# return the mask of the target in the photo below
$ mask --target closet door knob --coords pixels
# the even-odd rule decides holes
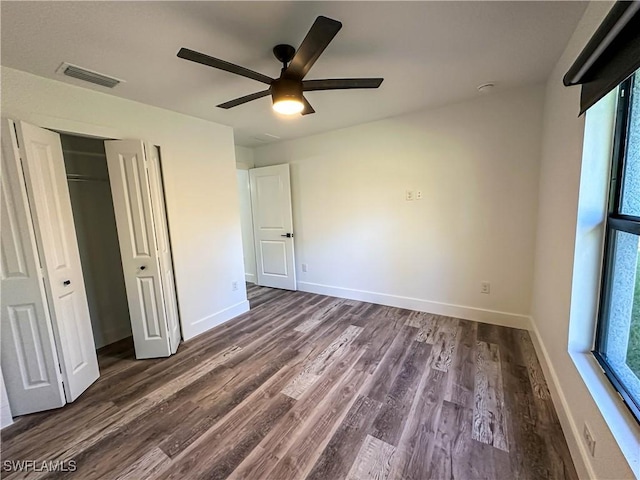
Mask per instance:
[[[71,283],[71,281],[69,280],[65,280],[63,283],[64,286],[69,286]]]
[[[145,270],[146,268],[146,266],[142,265],[144,266],[140,266],[140,270]]]

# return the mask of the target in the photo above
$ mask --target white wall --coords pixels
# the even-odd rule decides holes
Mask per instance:
[[[154,107],[85,89],[3,67],[1,71],[2,115],[42,126],[75,133],[83,133],[109,138],[141,138],[161,146],[162,151],[169,225],[173,250],[178,298],[184,337],[188,339],[248,309],[245,291],[238,197],[235,178],[236,168],[232,128]],[[240,284],[239,291],[231,291],[234,280]]]
[[[237,183],[240,202],[240,214],[242,237],[242,244],[244,257],[245,279],[247,282],[256,283],[257,279],[255,253],[255,248],[253,226],[250,187],[248,170],[242,169],[237,169]]]
[[[254,153],[253,149],[236,145],[235,144],[236,164],[237,168],[246,170],[254,167]]]
[[[538,169],[542,120],[543,89],[540,85],[488,95],[457,104],[255,149],[254,156],[256,167],[289,162],[291,166],[295,243],[298,283],[300,289],[503,324],[528,327],[535,232]],[[422,200],[405,201],[405,190],[422,190]],[[480,294],[480,282],[491,281],[491,295]],[[300,264],[308,264],[308,273],[301,272]]]
[[[601,243],[602,218],[604,203],[602,174],[603,170],[597,160],[592,158],[598,150],[605,149],[610,127],[605,111],[589,118],[598,127],[589,131],[602,133],[604,145],[585,144],[587,149],[583,166],[584,117],[578,118],[580,88],[562,86],[562,77],[601,22],[611,6],[609,2],[592,2],[547,83],[545,97],[543,145],[540,176],[537,237],[532,312],[536,343],[562,424],[581,478],[633,479],[633,473],[628,464],[576,366],[582,362],[593,371],[589,374],[583,372],[584,378],[593,378],[600,384],[600,392],[594,394],[599,402],[609,396],[613,398],[611,389],[588,353],[590,346],[583,343],[585,332],[593,338],[595,303],[597,299],[597,281],[592,281],[598,272],[599,258],[594,259],[593,253]],[[637,459],[640,454],[640,430],[616,398],[618,403],[616,418],[607,418],[611,425],[626,425],[626,440],[618,437],[627,452]],[[596,440],[596,451],[594,459],[586,453],[581,437],[585,421]],[[581,340],[583,353],[576,351],[569,353],[569,320],[580,330],[571,342]],[[581,177],[584,185],[599,191],[579,193]],[[585,296],[584,287],[590,284],[590,291]],[[637,462],[635,476],[640,475]]]

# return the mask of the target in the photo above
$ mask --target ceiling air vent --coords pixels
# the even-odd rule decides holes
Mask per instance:
[[[113,88],[124,81],[74,65],[66,63],[63,63],[57,71],[67,76],[102,86],[109,88]]]

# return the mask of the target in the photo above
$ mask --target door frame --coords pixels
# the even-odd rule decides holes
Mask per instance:
[[[246,184],[248,196],[248,205],[249,221],[251,228],[251,232],[248,233],[251,241],[251,252],[253,257],[252,261],[253,273],[253,281],[249,281],[247,278],[247,268],[246,263],[244,268],[245,272],[245,282],[258,284],[257,273],[257,264],[255,256],[255,243],[253,219],[253,210],[251,194],[250,176],[249,172],[253,167],[241,162],[236,162],[236,181],[239,170],[240,171],[246,172],[247,179]],[[244,250],[244,237],[245,233],[241,232],[242,237],[243,257],[243,261],[246,256]],[[243,221],[241,217],[241,228]]]
[[[281,164],[271,165],[249,169],[250,191],[256,267],[256,275],[257,285],[286,289],[295,291],[298,289],[297,270],[295,251],[295,243],[293,215],[292,188],[291,190],[291,165],[287,163]],[[288,209],[286,213],[287,219],[282,221],[289,224],[290,228],[283,227],[279,236],[288,238],[281,241],[285,246],[284,258],[287,264],[289,259],[291,262],[291,275],[281,276],[287,280],[278,279],[276,274],[271,274],[272,285],[264,285],[267,274],[261,274],[261,269],[264,264],[261,250],[262,246],[260,240],[262,229],[257,227],[256,217],[260,215],[256,213],[256,206],[260,204],[260,199],[257,193],[258,185],[257,180],[263,176],[256,174],[258,170],[264,171],[271,170],[281,170],[281,167],[286,167],[285,171],[278,174],[282,181],[282,176],[286,176],[286,195],[285,202],[288,203]],[[273,243],[277,240],[273,238],[268,242]]]
[[[257,198],[254,200],[251,184],[251,170],[264,167],[252,166],[243,162],[236,162],[236,171],[247,171],[247,177],[249,200],[248,204],[251,227],[251,240],[253,244],[253,265],[255,273],[255,284],[259,286],[258,273],[257,248],[255,236],[255,227],[253,211],[254,207],[254,201],[258,202]],[[296,272],[297,267],[295,253],[295,237],[293,238],[294,248],[293,265],[295,289],[298,290],[298,280]],[[287,164],[289,167],[289,178],[291,178],[291,165]],[[294,220],[292,215],[292,228],[295,230]],[[290,196],[292,195],[291,184],[289,183]],[[276,165],[269,165],[265,167],[281,165],[281,163]],[[245,276],[246,274],[246,266],[245,268]]]
[[[130,136],[119,130],[109,127],[93,124],[69,120],[62,118],[46,116],[40,116],[32,121],[24,120],[18,116],[8,114],[5,116],[15,122],[24,121],[40,128],[51,130],[56,133],[77,136],[82,136],[97,139],[104,141],[109,140],[123,140]],[[173,277],[181,339],[184,340],[184,330],[182,320],[183,316],[180,307],[180,301],[178,297],[178,280],[175,274],[175,264],[173,254],[173,249],[171,249],[172,265],[174,273]],[[162,166],[162,146],[159,144],[160,154],[159,162],[160,166],[161,178],[166,210],[166,191]],[[167,231],[170,247],[172,246],[171,229],[169,223],[168,214],[165,210],[167,221]],[[140,139],[150,145],[158,146],[152,139]]]

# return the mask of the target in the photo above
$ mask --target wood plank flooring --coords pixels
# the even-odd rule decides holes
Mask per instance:
[[[535,479],[573,479],[577,476],[528,332],[452,318],[317,295],[248,286],[251,311],[180,346],[177,355],[164,359],[135,361],[130,338],[99,351],[101,378],[75,402],[57,410],[23,417],[2,432],[2,459],[12,461],[74,461],[78,469],[64,472],[10,472],[3,463],[2,478],[155,479],[310,479],[314,480]]]

